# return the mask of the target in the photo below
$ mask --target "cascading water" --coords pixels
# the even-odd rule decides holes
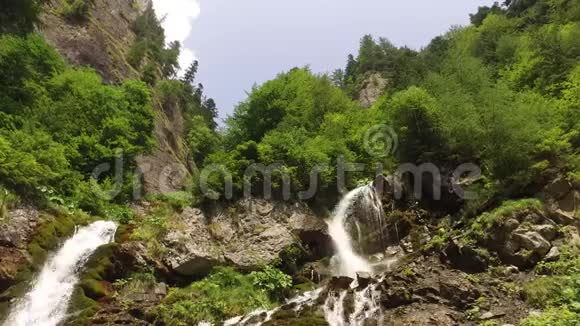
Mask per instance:
[[[46,264],[36,280],[32,289],[21,301],[17,303],[5,326],[55,326],[64,321],[74,288],[78,281],[78,272],[97,248],[112,241],[117,228],[115,223],[111,222],[99,221],[78,230],[73,237],[66,241],[62,247]]]
[[[373,268],[367,260],[357,254],[354,250],[351,236],[347,228],[347,219],[354,214],[355,202],[365,217],[366,221],[376,225],[382,238],[383,218],[383,211],[382,204],[372,185],[366,185],[353,190],[343,197],[337,206],[330,222],[328,222],[329,233],[334,243],[338,260],[338,267],[334,274],[356,278],[358,272],[364,272],[372,274]],[[376,301],[379,296],[377,284],[371,284],[363,289],[353,289],[359,285],[355,281],[351,284],[352,290],[341,290],[337,293],[330,291],[324,305],[325,320],[332,326],[353,326],[364,325],[367,319],[380,319],[380,308]],[[346,316],[344,306],[347,295],[351,295],[355,310]],[[356,228],[359,244],[363,237],[358,220],[350,221]]]
[[[361,200],[364,208],[374,214],[379,209],[369,192],[373,190],[372,186],[367,185],[355,189],[345,195],[336,207],[332,218],[328,223],[328,230],[334,244],[338,260],[338,267],[334,274],[338,275],[347,276],[354,278],[357,272],[363,272],[372,273],[372,266],[362,257],[357,254],[354,250],[351,236],[347,230],[347,219],[357,200]],[[360,228],[355,220],[354,224],[357,228],[359,241],[361,237]]]
[[[364,326],[370,318],[376,321],[381,321],[381,311],[379,303],[381,281],[372,281],[367,287],[361,288],[356,280],[351,285],[350,289],[336,291],[332,290],[325,292],[323,288],[306,293],[287,302],[285,306],[268,311],[263,309],[255,311],[247,315],[230,319],[225,322],[225,326],[233,325],[252,326],[260,325],[274,317],[278,311],[287,309],[289,305],[295,312],[299,312],[306,308],[319,304],[318,299],[323,292],[326,296],[323,308],[325,319],[332,326]],[[345,195],[335,208],[332,218],[327,222],[329,234],[333,241],[336,252],[335,258],[337,262],[334,272],[335,276],[346,276],[356,279],[358,273],[363,272],[369,274],[373,274],[373,266],[364,258],[355,252],[349,226],[358,232],[358,241],[362,238],[360,223],[369,224],[381,237],[384,219],[382,204],[372,184],[357,188]],[[345,302],[352,300],[354,310],[345,309]],[[355,215],[364,215],[364,221],[355,219]],[[390,265],[383,262],[383,270]]]

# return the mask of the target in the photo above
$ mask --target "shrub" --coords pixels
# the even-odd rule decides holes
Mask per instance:
[[[484,241],[488,240],[491,234],[495,229],[500,227],[510,218],[515,216],[516,214],[524,212],[528,210],[541,210],[542,206],[541,202],[537,199],[522,199],[520,200],[506,201],[499,207],[490,212],[485,213],[476,218],[467,231],[469,237],[478,241]]]
[[[72,19],[80,19],[85,18],[88,13],[90,6],[90,0],[62,0],[60,10],[61,14],[67,18]]]
[[[218,323],[226,319],[242,315],[259,308],[270,308],[275,304],[270,298],[267,289],[276,289],[283,285],[287,285],[289,276],[282,276],[281,272],[270,269],[263,271],[264,274],[243,275],[230,268],[215,268],[213,272],[203,280],[193,283],[188,287],[181,289],[172,289],[169,294],[158,307],[154,308],[151,313],[157,321],[169,325],[182,326],[195,325],[203,321]],[[257,277],[260,281],[254,284]]]

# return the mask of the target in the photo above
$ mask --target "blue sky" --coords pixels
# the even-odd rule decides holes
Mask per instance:
[[[426,45],[432,38],[445,32],[453,25],[465,25],[469,23],[469,13],[475,12],[479,6],[492,4],[494,0],[413,0],[401,1],[379,0],[302,0],[284,1],[262,0],[154,0],[158,14],[166,17],[164,23],[169,41],[178,40],[184,42],[185,52],[181,59],[184,65],[195,57],[201,62],[197,81],[204,83],[206,94],[215,99],[220,109],[220,117],[224,118],[233,112],[235,105],[246,98],[246,93],[255,83],[260,84],[293,67],[309,65],[314,72],[322,73],[343,67],[349,53],[356,53],[360,38],[365,34],[386,37],[397,45],[405,45],[418,49]]]

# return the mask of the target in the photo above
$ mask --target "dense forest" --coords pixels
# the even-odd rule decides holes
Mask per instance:
[[[153,135],[156,107],[168,101],[179,103],[185,118],[184,140],[189,152],[192,178],[182,192],[149,195],[148,200],[168,203],[169,207],[228,205],[242,198],[245,183],[250,183],[253,196],[261,196],[264,176],[246,177],[246,168],[257,163],[273,167],[274,198],[282,199],[284,176],[289,176],[293,200],[301,199],[297,194],[310,188],[312,171],[320,167],[316,197],[307,199],[309,205],[331,207],[341,194],[335,168],[339,161],[364,164],[364,168],[347,174],[346,184],[349,189],[374,179],[379,162],[384,175],[392,174],[402,163],[432,163],[446,171],[468,162],[480,167],[482,176],[469,186],[479,194],[477,200],[464,202],[452,212],[462,222],[441,231],[440,238],[452,235],[454,227],[485,232],[507,209],[531,203],[528,199],[550,181],[561,177],[576,185],[580,183],[580,2],[575,0],[510,0],[481,8],[471,16],[470,26],[454,27],[419,50],[396,46],[387,39],[367,35],[362,37],[358,54],[348,56],[344,68],[329,74],[315,74],[307,67],[296,67],[252,89],[219,129],[216,102],[204,94],[203,85],[196,81],[198,62],[182,68],[178,66],[179,42],[166,43],[163,30],[151,6],[132,25],[136,39],[126,59],[139,76],[119,83],[106,83],[92,68],[71,66],[36,30],[44,0],[4,1],[0,21],[0,225],[8,210],[29,203],[41,208],[80,211],[139,228],[134,238],[145,241],[155,250],[160,230],[167,227],[160,216],[139,222],[130,207],[137,181],[134,177],[137,157],[152,151],[156,141]],[[209,319],[222,320],[252,309],[282,301],[292,283],[283,265],[244,275],[223,267],[204,280],[173,292],[154,313],[170,325],[184,325]],[[580,317],[580,260],[577,248],[570,248],[561,260],[540,266],[550,275],[535,285],[529,297],[543,312],[522,322],[526,325],[575,325]],[[390,126],[397,137],[397,150],[389,155],[378,155],[368,148],[368,131],[378,125]],[[95,183],[105,190],[117,188],[114,169],[95,178],[94,169],[102,163],[113,164],[120,155],[124,161],[122,183],[116,196],[104,196],[93,191]],[[92,1],[64,0],[61,14],[75,21],[82,21]],[[382,79],[381,97],[367,109],[357,101],[362,90],[375,78]],[[219,166],[224,171],[210,175],[211,197],[200,188],[199,179],[202,168]],[[227,196],[223,178],[230,173],[233,183],[232,196]],[[198,292],[206,293],[202,306],[191,304]],[[240,294],[253,293],[246,302],[235,301]],[[480,214],[485,210],[499,207],[495,212]],[[216,292],[215,283],[226,289]]]

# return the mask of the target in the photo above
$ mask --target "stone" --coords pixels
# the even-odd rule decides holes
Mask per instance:
[[[508,272],[510,274],[515,274],[519,273],[519,268],[517,266],[511,265],[506,267],[506,272]]]
[[[553,212],[553,216],[555,220],[559,223],[563,225],[570,225],[576,222],[577,220],[573,214],[560,209],[555,209]]]
[[[364,81],[364,85],[362,89],[359,94],[359,102],[362,106],[366,108],[370,108],[378,99],[382,95],[385,88],[388,84],[388,81],[382,77],[380,73],[375,73],[370,76]]]
[[[513,218],[512,218],[510,219],[509,219],[505,222],[504,227],[507,232],[510,232],[516,229],[517,229],[520,224],[518,220]]]
[[[328,287],[328,288],[332,290],[344,290],[349,289],[354,280],[354,279],[347,276],[334,276],[334,278],[333,276],[329,282]]]
[[[479,318],[481,320],[488,320],[505,316],[505,313],[494,313],[490,311],[482,314]]]
[[[512,238],[519,243],[521,247],[531,251],[543,257],[547,254],[551,247],[551,244],[538,233],[533,231],[521,232],[517,231],[512,234]]]
[[[464,279],[463,280],[457,279],[445,279],[443,278],[439,280],[440,296],[447,300],[455,306],[459,308],[464,308],[466,307],[480,297],[480,292],[468,281]]]
[[[549,184],[546,187],[544,191],[547,194],[551,197],[555,199],[560,199],[570,192],[572,190],[572,186],[568,181],[563,178],[557,178]]]
[[[560,251],[558,247],[555,246],[550,249],[550,250],[544,258],[544,260],[549,262],[553,261],[557,261],[560,257]]]
[[[547,224],[543,224],[545,225],[533,225],[532,230],[538,233],[547,240],[550,241],[554,240],[556,237],[558,232],[555,226],[553,225]]]
[[[540,224],[545,218],[541,215],[536,212],[529,212],[522,220],[522,222],[534,225],[535,224]]]
[[[359,290],[360,289],[365,288],[370,284],[372,280],[372,275],[371,277],[370,273],[364,272],[357,272],[356,274],[356,278]]]

